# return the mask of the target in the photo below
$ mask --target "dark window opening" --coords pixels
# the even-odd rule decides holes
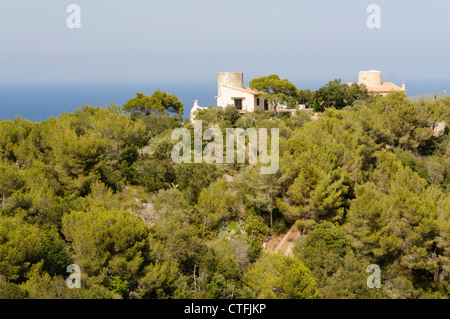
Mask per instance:
[[[267,110],[269,109],[269,104],[267,100],[265,100],[264,103],[264,109]]]
[[[242,99],[234,99],[234,104],[238,110],[242,110]]]
[[[258,107],[260,104],[260,100],[258,97],[256,101],[258,101],[256,103]]]

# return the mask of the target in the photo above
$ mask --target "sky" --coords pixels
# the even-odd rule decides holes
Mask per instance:
[[[341,78],[344,82],[357,81],[359,70],[381,70],[385,81],[400,83],[404,80],[431,79],[449,79],[450,33],[450,1],[436,0],[369,0],[229,0],[225,1],[209,0],[130,0],[126,1],[108,0],[0,0],[0,83],[33,82],[120,82],[155,81],[216,81],[218,72],[234,71],[243,72],[246,83],[254,77],[277,74],[299,84]],[[70,4],[78,4],[81,9],[81,28],[68,29],[66,21],[70,14],[65,11]],[[381,28],[369,29],[366,22],[370,15],[366,8],[371,4],[377,4],[381,9]]]

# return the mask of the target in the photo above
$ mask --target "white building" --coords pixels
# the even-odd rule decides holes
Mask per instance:
[[[273,110],[273,106],[266,100],[261,97],[265,94],[264,93],[252,89],[243,85],[243,73],[239,72],[218,72],[218,87],[217,106],[224,107],[228,105],[234,105],[238,110],[238,111],[243,113],[248,112],[252,112],[256,110]]]
[[[381,96],[386,96],[392,91],[396,91],[404,93],[406,95],[407,91],[406,90],[406,86],[404,82],[402,83],[402,87],[400,87],[391,82],[382,82],[382,72],[375,70],[370,71],[360,71],[359,74],[358,84],[364,84],[367,88],[368,91]],[[353,83],[348,83],[349,86]]]
[[[274,110],[273,105],[262,97],[265,93],[257,91],[243,85],[243,73],[239,72],[218,72],[218,94],[216,97],[218,107],[225,107],[229,105],[235,106],[240,113],[252,112],[256,110],[265,110],[267,111]],[[190,118],[192,122],[195,117],[194,112],[200,109],[206,109],[206,107],[200,107],[196,101],[191,111]],[[286,109],[286,105],[278,105],[276,110],[281,110]]]
[[[194,105],[191,109],[190,114],[190,120],[191,122],[195,120],[195,112],[199,110],[206,109],[208,108],[206,107],[201,107],[198,105],[198,101],[196,100],[194,101]]]

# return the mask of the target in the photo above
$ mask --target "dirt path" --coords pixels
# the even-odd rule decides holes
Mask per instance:
[[[285,255],[292,256],[293,254],[293,249],[295,241],[298,237],[300,233],[297,228],[293,226],[285,235],[273,238],[270,239],[267,243],[267,250],[271,253],[281,253]]]

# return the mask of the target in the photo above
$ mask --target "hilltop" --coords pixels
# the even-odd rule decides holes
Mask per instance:
[[[416,95],[408,97],[409,100],[414,101],[415,101],[423,99],[427,100],[428,99],[439,99],[443,98],[450,97],[450,92],[448,92],[444,90],[445,91],[429,93]]]
[[[334,100],[336,95],[323,94],[327,106],[313,120],[310,112],[299,110],[293,115],[258,110],[241,114],[235,106],[199,110],[195,118],[202,121],[202,136],[211,128],[218,128],[217,135],[227,129],[278,128],[280,134],[270,135],[271,142],[278,142],[279,169],[272,174],[260,174],[261,161],[251,166],[250,159],[244,163],[175,163],[172,153],[179,141],[171,139],[176,128],[195,135],[195,124],[181,119],[182,103],[173,95],[157,90],[151,97],[139,93],[123,106],[110,104],[104,108],[88,106],[39,123],[18,118],[0,122],[0,298],[69,299],[123,298],[144,299],[186,298],[190,299],[323,298],[327,299],[422,298],[450,298],[450,135],[446,123],[450,123],[450,99],[411,102],[400,92],[391,92],[387,97],[362,95],[350,105]],[[368,265],[379,265],[383,279],[381,289],[367,289]],[[77,266],[69,278],[81,288],[72,289],[67,271],[69,264]],[[224,145],[213,154],[230,152]],[[342,88],[338,81],[332,81],[333,88]]]

